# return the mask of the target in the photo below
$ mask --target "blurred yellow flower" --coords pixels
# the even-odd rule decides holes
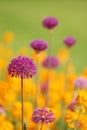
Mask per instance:
[[[5,43],[9,43],[13,42],[14,38],[14,33],[10,31],[5,31],[7,32],[4,32],[2,37],[3,39],[4,44]]]
[[[12,116],[13,116],[15,120],[20,121],[21,121],[21,102],[17,101],[15,102],[14,103],[11,110]],[[29,102],[24,102],[24,117],[25,121],[26,121],[29,122],[27,121],[31,118],[32,110],[33,112],[33,107],[31,103]]]
[[[69,53],[67,49],[63,48],[59,50],[57,56],[60,62],[63,63],[68,61],[69,57]]]
[[[41,62],[45,59],[46,55],[46,54],[43,50],[42,53],[41,51],[39,55],[38,53],[39,59],[39,63],[43,63]],[[34,51],[32,51],[31,56],[34,61],[38,60],[37,59],[37,53]]]
[[[0,72],[5,66],[5,62],[3,58],[0,58]]]

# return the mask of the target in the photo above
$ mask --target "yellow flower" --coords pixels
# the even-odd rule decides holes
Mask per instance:
[[[43,63],[41,62],[45,59],[46,55],[46,54],[43,50],[42,53],[41,51],[39,55],[38,53],[39,59],[39,63]],[[32,51],[31,56],[34,61],[38,60],[37,59],[37,53],[34,51]]]
[[[2,121],[4,122],[0,122],[0,130],[14,130],[12,123],[6,120]]]
[[[24,97],[26,100],[29,99],[33,99],[34,101],[36,92],[36,87],[35,83],[31,80],[29,79],[25,79],[24,86]]]
[[[16,102],[15,101],[11,110],[11,112],[13,116],[15,119],[15,120],[20,121],[21,119],[21,102],[17,101]],[[24,117],[25,121],[27,121],[31,118],[32,110],[33,112],[32,104],[29,102],[24,102]]]
[[[53,112],[55,116],[56,121],[57,120],[61,117],[62,113],[62,111],[59,105],[56,104],[53,108],[52,106],[51,109]]]
[[[83,90],[81,91],[79,91],[79,92],[76,99],[76,105],[79,106],[83,106],[87,108],[87,91]]]
[[[0,58],[0,70],[2,70],[5,66],[5,62],[3,58]]]
[[[3,37],[2,37],[4,42],[6,43],[10,43],[13,42],[14,38],[14,33],[10,31],[6,31],[5,33],[4,31]]]
[[[78,112],[73,111],[69,110],[66,111],[65,121],[67,124],[69,128],[75,128],[75,124],[78,119]]]
[[[61,49],[60,49],[57,55],[58,58],[61,63],[67,62],[69,58],[69,53],[67,49],[63,48]]]

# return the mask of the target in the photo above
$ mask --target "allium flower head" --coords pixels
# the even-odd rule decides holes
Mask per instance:
[[[30,45],[37,53],[46,49],[47,49],[48,46],[47,43],[42,40],[38,39],[34,40],[30,43]]]
[[[46,93],[48,86],[48,84],[47,83],[43,83],[41,86],[41,91],[42,93]]]
[[[58,25],[58,20],[56,18],[52,17],[45,17],[42,22],[43,26],[48,29],[52,29]]]
[[[53,56],[49,56],[43,61],[42,65],[46,68],[50,68],[48,67],[52,68],[55,68],[59,66],[59,62],[57,58]]]
[[[20,56],[16,58],[14,58],[12,59],[10,64],[8,66],[8,74],[12,76],[13,77],[18,77],[21,78],[19,77],[28,78],[32,78],[33,74],[34,76],[36,72],[36,68],[32,60],[33,59],[31,59],[27,57]]]
[[[4,115],[5,117],[6,114],[5,109],[1,104],[0,107],[0,115]]]
[[[81,88],[87,88],[87,79],[83,77],[79,77],[74,81],[74,86],[77,88],[83,89]]]
[[[72,102],[68,105],[68,109],[73,110],[73,109],[76,103],[75,100],[76,99],[72,100]]]
[[[32,121],[36,122],[34,123],[38,123],[47,124],[53,122],[55,120],[53,112],[50,110],[50,111],[45,108],[41,109],[35,109],[33,112],[32,117]]]
[[[64,43],[67,47],[71,47],[76,43],[76,39],[74,37],[68,36],[70,37],[65,37],[63,41],[64,41]]]

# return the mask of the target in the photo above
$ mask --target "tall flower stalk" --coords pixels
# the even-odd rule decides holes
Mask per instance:
[[[49,58],[48,72],[47,87],[48,85],[46,93],[46,105],[48,108],[49,104],[49,93],[50,79],[50,73],[51,67],[50,66],[51,62]],[[49,43],[48,56],[51,56],[52,52],[52,41],[53,35],[52,37],[53,30],[49,30],[50,34]]]
[[[52,44],[53,32],[53,28],[57,26],[58,24],[58,22],[56,18],[52,17],[47,17],[43,19],[42,23],[44,28],[48,29],[50,33],[48,34],[50,34],[49,47],[48,52],[48,56],[51,56],[52,52]],[[51,64],[49,59],[48,72],[48,76],[47,83],[48,85],[46,93],[46,106],[49,106],[49,93],[50,79],[50,71],[51,69],[50,64]]]
[[[23,84],[23,80],[26,78],[32,78],[33,74],[34,76],[36,72],[36,68],[33,62],[30,58],[21,56],[20,56],[16,58],[14,58],[12,59],[10,64],[8,66],[8,74],[12,76],[10,77],[17,77],[21,79],[21,103],[22,107],[21,112],[21,119],[22,117],[21,121],[22,125],[22,130],[24,130],[25,123],[24,122],[24,93]]]
[[[45,58],[42,64],[43,66],[43,67],[47,68],[48,72],[48,77],[46,87],[47,85],[46,90],[46,106],[49,106],[49,93],[50,79],[50,73],[51,69],[58,67],[60,63],[56,57],[52,56],[49,56]],[[50,62],[50,66],[49,68],[49,64]]]
[[[37,62],[36,67],[37,65],[37,70],[36,83],[36,99],[35,106],[37,109],[38,105],[39,93],[39,54],[36,54],[37,61],[35,62]]]
[[[65,37],[63,40],[64,44],[66,45],[69,52],[69,57],[66,64],[65,75],[65,87],[66,91],[68,88],[68,76],[69,74],[68,70],[70,63],[70,59],[71,61],[70,56],[70,48],[76,43],[76,39],[74,37],[68,36],[70,37]]]
[[[66,63],[65,74],[65,84],[64,89],[67,90],[68,90],[68,79],[69,73],[68,69],[69,71],[70,59],[70,52],[68,47],[69,56],[68,59]]]
[[[39,92],[40,88],[39,87],[39,60],[40,52],[46,50],[48,46],[47,47],[47,43],[40,39],[37,39],[33,40],[30,44],[31,48],[36,52],[36,65],[37,63],[36,67],[37,65],[37,70],[36,83],[36,95],[35,108],[38,108]]]
[[[24,93],[22,92],[24,92],[23,88],[24,90],[23,85],[23,77],[21,75],[21,97],[22,109],[22,130],[24,130]]]

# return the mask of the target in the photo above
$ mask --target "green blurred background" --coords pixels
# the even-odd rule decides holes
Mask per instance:
[[[86,59],[87,51],[87,0],[0,0],[0,44],[2,40],[2,36],[3,32],[8,31],[13,31],[15,35],[15,39],[13,44],[9,46],[12,48],[17,52],[20,47],[29,47],[29,42],[34,39],[39,38],[46,40],[48,43],[49,41],[49,35],[48,30],[44,29],[42,26],[41,22],[44,16],[53,16],[59,19],[59,25],[54,31],[54,40],[52,48],[53,50],[53,54],[55,54],[56,55],[59,49],[63,47],[64,47],[62,40],[64,37],[69,35],[73,36],[77,39],[77,43],[71,50],[71,54],[73,64],[74,63],[77,72],[81,72],[87,65],[87,57]]]

